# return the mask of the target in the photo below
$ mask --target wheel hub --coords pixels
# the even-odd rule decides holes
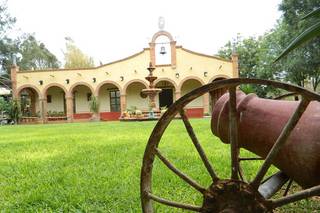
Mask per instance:
[[[251,213],[260,213],[273,212],[268,208],[268,204],[266,201],[257,191],[253,190],[251,186],[245,182],[233,180],[220,180],[210,186],[204,194],[204,199],[202,207],[202,213],[238,213],[242,212]]]

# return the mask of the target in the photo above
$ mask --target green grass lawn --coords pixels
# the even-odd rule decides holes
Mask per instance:
[[[121,122],[98,122],[96,123],[84,123],[37,125],[4,126],[0,128],[0,211],[9,212],[140,212],[140,171],[144,150],[149,136],[156,122],[137,122],[133,123]],[[200,160],[180,120],[174,120],[168,128],[159,146],[163,153],[179,168],[206,187],[210,184],[210,178]],[[156,160],[154,167],[153,189],[155,194],[172,200],[201,205],[201,196],[177,177],[160,162]],[[229,145],[222,144],[210,131],[209,127],[210,123],[209,119],[195,119],[191,122],[204,148],[220,177],[228,178],[230,171]],[[310,212],[320,208],[320,203],[313,199],[309,199],[289,206],[280,211],[287,212]],[[247,176],[252,178],[259,165],[258,161],[243,165]],[[181,210],[167,208],[161,205],[155,205],[157,212],[181,212]]]

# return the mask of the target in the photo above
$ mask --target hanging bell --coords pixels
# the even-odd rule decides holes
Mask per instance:
[[[166,51],[164,46],[162,46],[160,50],[160,54],[164,55],[165,53],[166,55]]]

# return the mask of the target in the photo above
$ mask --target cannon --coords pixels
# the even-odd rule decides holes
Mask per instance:
[[[320,95],[300,87],[280,82],[268,80],[235,78],[216,81],[198,88],[185,95],[174,103],[159,120],[152,132],[145,150],[141,172],[140,193],[142,209],[145,213],[154,213],[153,202],[165,205],[169,208],[178,208],[196,212],[214,213],[219,212],[227,213],[248,212],[270,212],[279,207],[310,197],[320,195],[320,142]],[[223,143],[230,144],[230,159],[231,163],[230,178],[224,179],[220,178],[215,168],[208,159],[207,154],[198,139],[184,110],[185,106],[193,100],[207,93],[213,94],[222,90],[228,91],[216,101],[213,107],[211,119],[211,132],[220,138]],[[171,121],[179,115],[212,181],[211,185],[206,187],[202,186],[172,164],[165,156],[158,147],[162,136]],[[152,178],[153,166],[155,158],[159,159],[175,174],[196,190],[202,195],[202,206],[197,206],[167,199],[153,193],[152,188]],[[301,101],[272,100],[259,98],[253,94],[247,95],[239,90],[240,84],[252,84],[272,86],[301,96]],[[262,160],[262,163],[255,176],[252,180],[246,180],[240,162],[244,160]],[[286,193],[293,180],[303,189],[290,195]],[[257,158],[241,158],[240,153],[241,147],[257,155]],[[273,197],[287,181],[289,183],[282,197]],[[276,166],[280,171],[266,178],[265,178],[270,166]]]

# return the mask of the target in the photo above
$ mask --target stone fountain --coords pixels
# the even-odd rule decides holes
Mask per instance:
[[[156,110],[156,103],[155,98],[157,94],[161,92],[161,89],[157,88],[155,88],[154,81],[158,78],[155,76],[153,76],[153,72],[155,69],[155,67],[153,67],[151,61],[148,68],[149,74],[147,77],[144,78],[148,81],[149,81],[149,88],[145,89],[142,90],[142,93],[146,95],[149,99],[149,113],[148,118],[150,119],[154,119],[155,117],[154,111]]]

